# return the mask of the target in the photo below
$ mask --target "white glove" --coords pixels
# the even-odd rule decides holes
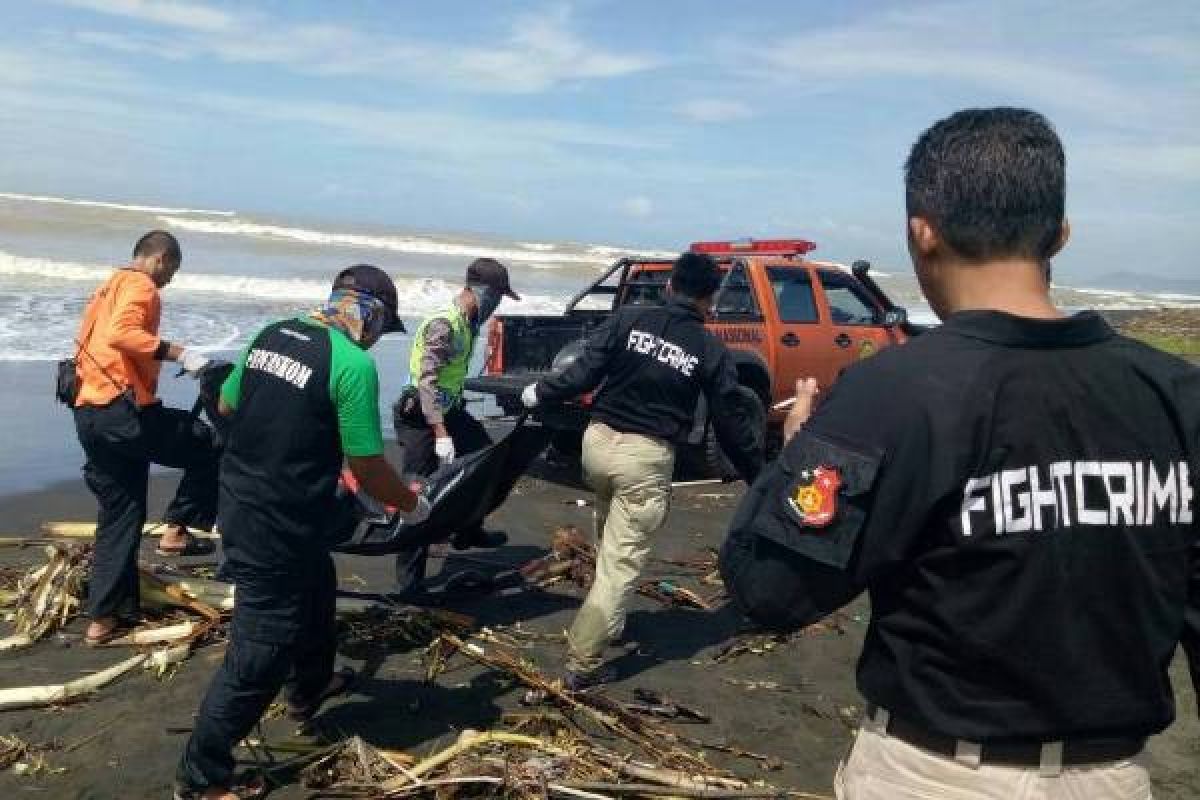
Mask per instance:
[[[431,504],[428,498],[422,493],[417,493],[417,503],[414,509],[410,511],[402,511],[398,512],[400,518],[404,521],[406,525],[416,525],[425,522],[428,518],[431,512]]]
[[[193,377],[196,377],[201,370],[210,363],[210,359],[206,356],[190,349],[185,349],[180,354],[178,362],[182,370]]]
[[[526,386],[522,392],[521,397],[522,404],[528,409],[533,409],[537,407],[538,403],[538,399],[536,389],[536,383]]]
[[[455,456],[455,446],[452,438],[448,437],[438,437],[435,441],[435,454],[442,464],[448,464],[454,460]]]

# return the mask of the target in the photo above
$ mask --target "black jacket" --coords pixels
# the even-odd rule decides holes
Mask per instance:
[[[867,590],[873,611],[858,669],[859,689],[868,700],[929,731],[977,742],[1150,735],[1167,727],[1175,714],[1167,669],[1181,640],[1190,659],[1194,683],[1200,676],[1200,550],[1194,489],[1200,465],[1200,369],[1117,334],[1094,312],[1054,321],[1029,320],[995,312],[963,312],[938,329],[851,367],[743,500],[722,553],[721,568],[732,597],[752,617],[782,628],[813,622]]]
[[[705,329],[703,316],[691,303],[673,299],[663,306],[630,306],[619,309],[589,338],[584,353],[564,370],[537,383],[538,401],[547,405],[570,400],[600,386],[592,405],[592,417],[619,431],[647,435],[674,442],[683,439],[692,426],[698,397],[702,390],[709,402],[710,416],[723,449],[745,480],[752,481],[762,466],[762,432],[754,430],[741,410],[743,400],[732,357],[723,343]]]

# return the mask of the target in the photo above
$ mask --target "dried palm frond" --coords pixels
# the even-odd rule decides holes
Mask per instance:
[[[81,606],[84,577],[86,573],[90,548],[50,545],[45,548],[48,563],[30,570],[17,581],[16,595],[11,604],[16,608],[14,634],[0,641],[0,650],[11,649],[27,646],[66,624]]]

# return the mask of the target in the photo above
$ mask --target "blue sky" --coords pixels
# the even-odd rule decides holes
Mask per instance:
[[[1058,261],[1059,274],[1087,276],[1120,269],[1197,278],[1200,224],[1200,2],[1055,2],[628,2],[272,2],[202,3],[135,0],[5,3],[0,13],[0,190],[215,208],[341,222],[675,248],[698,237],[807,235],[826,257],[904,266],[901,164],[915,136],[935,120],[964,106],[1023,104],[1048,114],[1066,143],[1073,243]]]

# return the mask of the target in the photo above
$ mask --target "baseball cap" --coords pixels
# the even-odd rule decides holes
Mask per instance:
[[[511,288],[507,268],[499,262],[490,258],[477,258],[467,267],[466,280],[467,285],[480,285],[495,289],[511,299],[520,301],[520,296]]]
[[[388,314],[383,333],[407,332],[398,315],[398,303],[396,286],[390,276],[380,268],[366,264],[357,264],[349,267],[341,271],[334,280],[332,290],[345,289],[353,289],[370,295],[383,303]]]

